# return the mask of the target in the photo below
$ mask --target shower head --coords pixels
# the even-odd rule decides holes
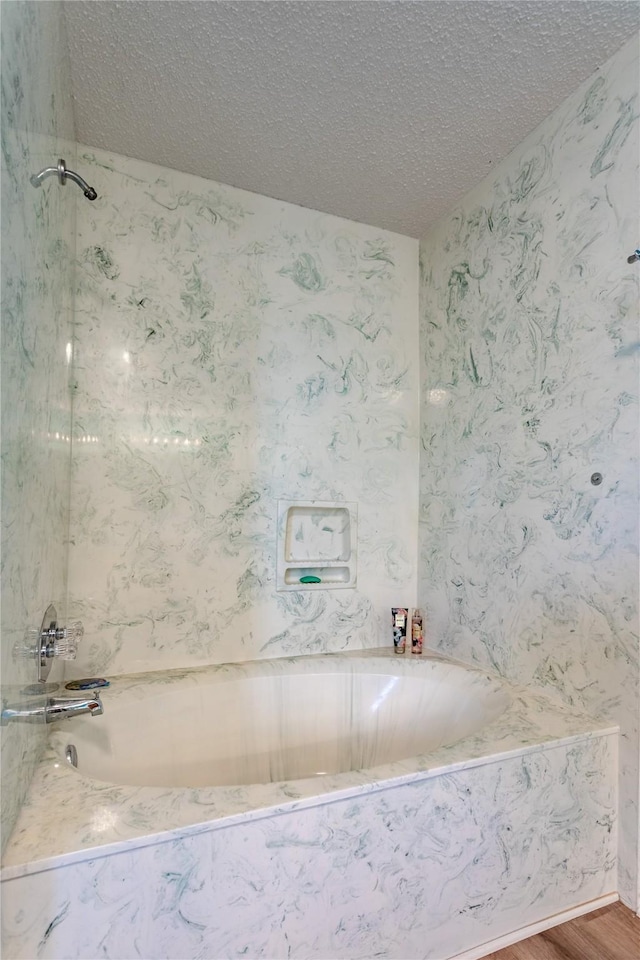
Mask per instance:
[[[84,196],[91,201],[95,200],[97,197],[97,193],[94,188],[90,187],[80,175],[72,171],[65,170],[65,179],[70,179],[76,183],[83,191]]]
[[[94,188],[90,187],[84,179],[78,174],[72,171],[66,169],[65,162],[63,159],[59,159],[57,166],[45,168],[38,173],[30,177],[31,184],[35,187],[39,187],[46,178],[53,175],[57,175],[61,185],[65,184],[67,179],[70,179],[78,185],[83,191],[84,196],[91,201],[97,199],[97,193]]]

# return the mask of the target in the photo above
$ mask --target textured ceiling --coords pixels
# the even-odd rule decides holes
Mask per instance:
[[[185,171],[287,201],[419,237],[586,78],[639,29],[638,2],[575,0],[444,0],[392,2],[361,0],[163,0],[77,0],[65,4],[70,46],[78,139],[84,143]]]

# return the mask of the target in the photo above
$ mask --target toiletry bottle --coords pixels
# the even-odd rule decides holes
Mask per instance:
[[[408,620],[408,608],[392,608],[392,618],[393,634],[394,650],[396,654],[404,654],[406,647]]]
[[[423,631],[423,617],[421,611],[416,608],[413,612],[411,623],[411,654],[418,655],[422,654],[424,634]]]

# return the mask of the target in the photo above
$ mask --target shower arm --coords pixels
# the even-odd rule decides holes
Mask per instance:
[[[31,176],[30,181],[34,187],[39,187],[45,179],[56,174],[60,184],[65,186],[67,178],[76,183],[83,191],[85,197],[91,201],[97,199],[97,193],[94,188],[90,187],[82,177],[73,171],[67,169],[63,159],[59,159],[56,167],[47,167],[43,169],[37,174]]]

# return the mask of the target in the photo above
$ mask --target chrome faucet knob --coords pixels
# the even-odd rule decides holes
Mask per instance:
[[[75,621],[67,627],[59,627],[57,623],[57,615],[54,605],[49,605],[44,617],[39,636],[36,654],[38,662],[38,681],[45,682],[51,669],[51,660],[56,657],[67,660],[76,659],[77,646],[84,634],[84,629],[81,621]]]
[[[82,622],[76,621],[67,627],[57,629],[55,638],[52,647],[52,652],[46,655],[56,657],[66,660],[74,660],[76,657],[78,644],[84,635],[84,628]]]

